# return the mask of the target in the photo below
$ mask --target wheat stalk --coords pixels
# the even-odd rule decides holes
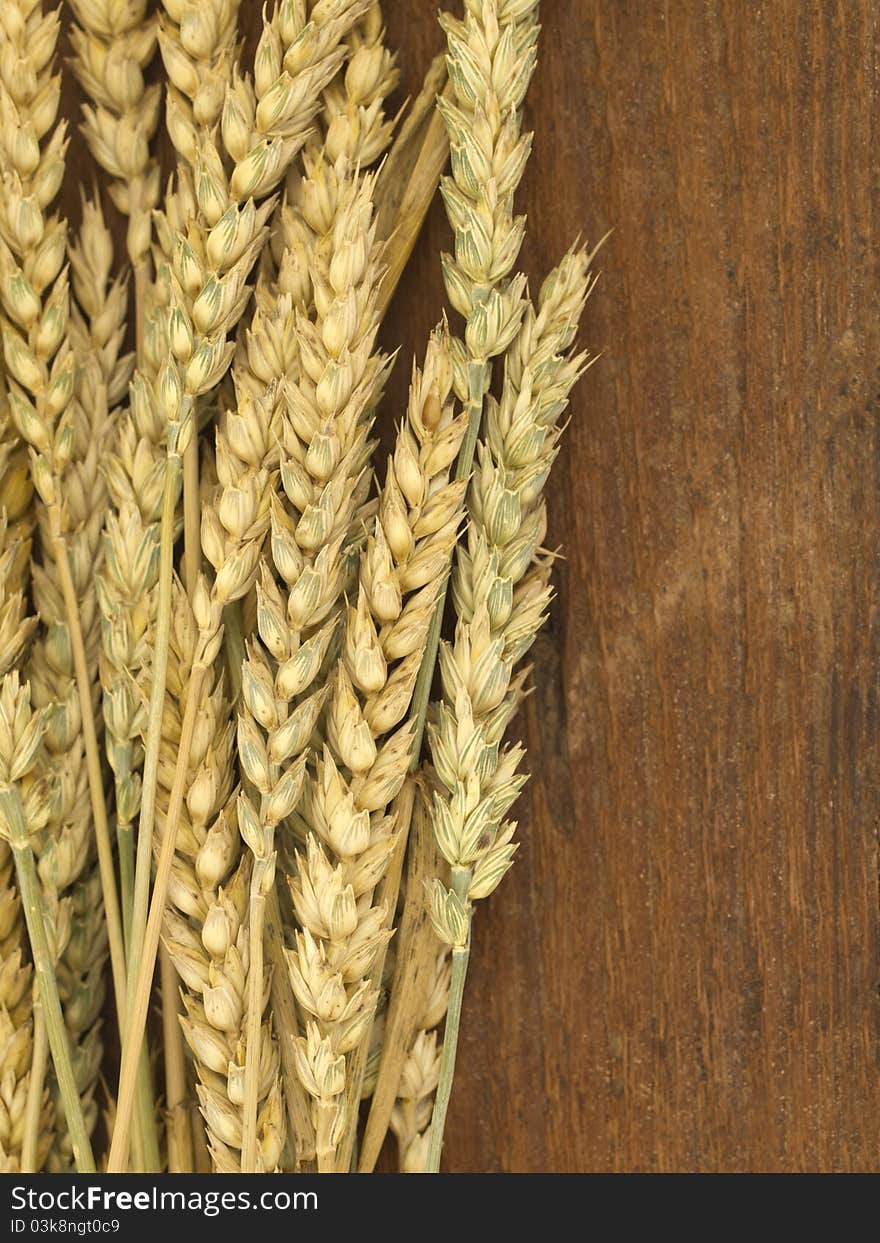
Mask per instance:
[[[58,989],[69,1026],[77,1082],[90,1130],[98,1117],[93,1097],[101,1054],[99,1015],[103,1001],[103,968],[107,945],[100,889],[86,879],[91,866],[93,828],[85,744],[67,615],[56,562],[48,555],[33,563],[33,594],[43,629],[33,648],[28,667],[34,703],[48,712],[42,769],[53,785],[47,826],[34,844],[42,885],[53,903],[63,898],[69,903],[70,934],[58,946]],[[77,403],[71,433],[75,443],[65,475],[65,498],[69,523],[67,542],[71,577],[84,632],[85,651],[89,669],[97,666],[97,611],[91,576],[100,538],[104,496],[98,463],[108,428],[106,402],[99,384],[86,394],[78,378],[77,387],[84,400]],[[65,1131],[60,1125],[51,1165],[62,1169],[68,1161]],[[51,547],[47,515],[40,508],[41,548]]]
[[[514,666],[528,650],[545,618],[551,595],[549,580],[552,558],[540,550],[547,526],[543,488],[558,449],[561,417],[567,407],[569,392],[585,367],[586,356],[570,349],[590,286],[590,256],[584,249],[571,252],[545,282],[536,308],[528,306],[520,331],[507,353],[501,399],[488,398],[487,426],[479,448],[479,465],[469,490],[468,546],[459,550],[453,591],[458,621],[454,643],[442,644],[440,660],[443,694],[428,737],[442,792],[434,793],[433,820],[438,847],[451,868],[451,888],[436,878],[431,890],[432,918],[439,937],[452,948],[452,977],[439,1084],[434,1108],[427,1168],[437,1172],[453,1075],[462,998],[468,962],[473,901],[491,895],[513,862],[515,823],[504,820],[527,778],[517,771],[523,753],[520,744],[502,746],[503,732],[521,697],[522,678],[514,675]]]
[[[204,678],[216,653],[221,635],[221,623],[223,608],[236,599],[248,589],[253,570],[256,566],[256,556],[252,555],[249,569],[239,582],[232,573],[221,568],[210,594],[206,590],[204,602],[200,602],[197,610],[201,632],[200,637],[200,648],[193,666],[194,685]],[[170,842],[164,859],[160,858],[153,901],[155,911],[161,911],[163,878],[170,865]],[[365,374],[374,379],[378,367],[369,360],[369,342],[365,337],[363,342],[357,342],[361,357],[360,365]],[[328,378],[345,375],[337,370],[335,358],[327,359],[324,369]],[[349,216],[343,213],[339,242],[347,247],[350,243],[344,232]],[[150,949],[150,945],[147,941],[147,954],[142,961],[141,979],[149,983],[147,974]],[[120,1092],[118,1127],[120,1118],[124,1118],[124,1109],[129,1107],[121,1085]],[[367,380],[362,380],[361,384],[363,401],[371,397],[372,391]],[[145,1015],[146,986],[139,985],[141,999],[138,1004]],[[158,935],[158,915],[151,913],[154,935]],[[357,262],[356,255],[353,261],[346,248],[342,250],[346,263]],[[251,551],[258,555],[262,532],[259,541],[252,544]],[[328,293],[332,289],[329,266],[324,279],[328,281]],[[185,774],[181,774],[178,784],[182,788],[178,800],[182,797]],[[326,384],[323,389],[316,387],[315,394],[323,394],[326,389]],[[356,211],[351,218],[358,224],[359,219]],[[332,389],[327,400],[333,400]],[[124,1056],[123,1074],[127,1068]],[[369,257],[363,255],[361,263]],[[317,399],[324,402],[323,395]],[[340,384],[339,393],[344,392]],[[237,535],[245,534],[242,529]],[[296,432],[292,430],[291,435],[296,436]],[[129,1083],[132,1074],[129,1069]],[[131,1090],[126,1082],[127,1091]]]
[[[92,867],[85,741],[77,714],[78,698],[72,649],[58,564],[45,553],[34,577],[35,598],[47,633],[35,646],[30,668],[34,697],[39,705],[52,706],[51,723],[46,736],[46,761],[58,784],[45,842],[38,850],[44,886],[55,894],[70,893],[71,931],[57,963],[59,991],[70,1031],[81,1098],[87,1103],[90,1126],[97,1114],[92,1100],[101,1058],[99,1015],[103,1001],[103,967],[107,950],[99,874],[89,874]],[[106,485],[99,467],[108,441],[113,415],[107,405],[124,394],[131,366],[130,357],[120,355],[127,293],[121,277],[111,281],[112,244],[99,207],[85,200],[81,227],[70,255],[76,301],[71,303],[68,338],[75,357],[74,399],[68,410],[69,459],[64,476],[68,565],[82,630],[88,670],[96,669],[99,623],[93,576],[100,563],[101,530],[107,505]],[[64,1132],[60,1128],[52,1165],[67,1164]],[[40,508],[42,550],[52,547],[48,515]],[[94,700],[97,684],[91,680],[90,694]]]
[[[199,1097],[215,1169],[223,1174],[240,1170],[246,1076],[253,1065],[258,1070],[259,1168],[274,1169],[279,1162],[284,1139],[277,1051],[263,1004],[267,992],[264,972],[250,955],[248,887],[252,864],[242,852],[232,791],[233,728],[220,677],[200,694],[196,725],[188,754],[186,797],[178,822],[165,923],[168,949],[184,987],[186,1039],[195,1058],[199,1080]],[[177,589],[167,685],[160,776],[157,855],[169,826],[168,815],[187,700],[194,690],[192,671],[199,647],[200,629],[181,589]],[[259,974],[260,1020],[256,1054],[246,1038],[249,980],[254,970]]]
[[[57,15],[43,16],[40,5],[28,0],[14,0],[1,8],[5,55],[0,59],[0,167],[4,191],[0,208],[0,298],[10,406],[18,431],[29,446],[32,479],[45,511],[44,537],[57,571],[76,682],[85,749],[85,758],[117,996],[124,987],[124,949],[103,788],[89,672],[69,549],[70,512],[65,495],[69,464],[77,441],[76,360],[67,337],[70,301],[65,270],[66,230],[63,220],[46,212],[58,191],[64,169],[65,123],[55,126],[60,84],[51,67],[58,31]]]
[[[467,428],[456,466],[456,479],[466,481],[470,473],[494,356],[503,353],[517,332],[524,310],[525,278],[520,274],[510,277],[524,235],[524,220],[513,215],[513,199],[531,149],[531,134],[521,134],[521,106],[536,63],[537,5],[526,0],[470,0],[464,23],[446,14],[439,18],[447,37],[447,70],[455,102],[441,94],[436,103],[448,131],[452,161],[452,176],[441,180],[441,190],[455,237],[455,255],[442,256],[444,279],[450,302],[466,319],[464,342],[452,344],[457,367],[459,396],[466,402]],[[414,755],[420,753],[446,598],[445,588],[437,602],[413,699]]]
[[[107,189],[116,208],[128,218],[127,249],[134,275],[136,313],[140,315],[149,277],[150,213],[159,200],[159,168],[149,149],[159,118],[161,85],[145,85],[144,72],[154,53],[156,42],[156,23],[144,0],[121,4],[108,0],[70,0],[76,19],[71,27],[72,65],[81,86],[91,103],[83,106],[82,130],[95,161],[112,179]]]
[[[298,797],[304,753],[328,693],[323,684],[324,662],[339,627],[342,593],[350,578],[348,545],[356,532],[354,521],[365,496],[369,422],[387,371],[387,360],[373,349],[378,325],[372,312],[382,267],[371,221],[373,177],[352,179],[320,160],[306,197],[308,216],[302,221],[311,243],[306,249],[310,288],[316,292],[313,319],[301,304],[294,312],[304,364],[284,388],[281,406],[281,477],[287,509],[276,499],[272,505],[271,555],[281,586],[265,566],[258,587],[258,641],[252,644],[244,670],[239,738],[240,764],[256,792],[247,812],[269,850],[277,825],[290,814]]]
[[[426,997],[417,1020],[417,1031],[406,1054],[398,1086],[398,1093],[390,1123],[398,1142],[400,1172],[405,1173],[423,1173],[427,1165],[434,1097],[439,1082],[442,1058],[437,1029],[446,1017],[450,980],[450,954],[445,948],[435,956]]]
[[[168,128],[183,160],[193,168],[196,214],[190,231],[167,236],[174,301],[168,328],[172,357],[167,360],[156,382],[169,434],[161,540],[159,626],[156,637],[157,667],[147,731],[147,756],[139,830],[142,843],[151,840],[155,778],[150,761],[159,743],[162,673],[170,596],[173,512],[182,455],[194,436],[193,402],[219,382],[228,367],[234,346],[226,342],[250,295],[245,282],[261,246],[271,203],[254,206],[277,186],[292,156],[307,137],[309,122],[320,104],[315,96],[332,76],[344,53],[338,43],[364,6],[361,0],[321,0],[307,25],[301,24],[298,4],[286,0],[266,23],[255,63],[254,85],[236,76],[226,95],[222,141],[234,165],[228,177],[212,133],[198,130],[173,93],[169,96]],[[146,846],[139,846],[134,903],[132,952],[141,967],[129,1001],[129,1020],[122,1068],[131,1080],[144,1020],[134,1021],[135,1008],[146,1014],[146,993],[156,949],[142,954],[149,874]],[[117,1105],[118,1151],[127,1141],[128,1084]],[[169,75],[174,80],[174,58],[166,53],[171,42],[161,39]],[[159,912],[164,898],[157,882],[155,902]],[[184,507],[192,517],[194,503]],[[153,926],[158,937],[158,912]]]
[[[460,520],[464,486],[447,479],[466,427],[463,416],[455,417],[449,400],[452,378],[445,325],[431,336],[423,372],[414,367],[407,417],[398,433],[373,529],[362,557],[356,603],[347,608],[341,662],[331,683],[326,713],[326,744],[298,815],[308,832],[306,851],[298,853],[292,889],[295,910],[302,928],[291,956],[291,978],[298,1001],[309,1018],[306,1039],[299,1044],[301,1076],[314,1101],[319,1168],[347,1167],[379,982],[372,975],[389,936],[386,906],[373,904],[372,896],[395,845],[395,823],[388,809],[403,783],[409,763],[412,730],[406,719],[438,593],[443,587]]]
[[[437,969],[437,939],[431,923],[425,882],[442,873],[443,861],[437,850],[430,818],[428,801],[421,775],[407,779],[395,806],[401,826],[412,825],[408,843],[406,877],[406,899],[401,905],[394,938],[389,949],[394,949],[394,966],[388,989],[388,1000],[381,1053],[367,1122],[359,1151],[358,1172],[371,1172],[375,1165],[392,1116],[400,1087],[401,1077],[413,1040],[423,1019]],[[393,871],[403,863],[396,852],[379,892],[383,895],[398,892]]]

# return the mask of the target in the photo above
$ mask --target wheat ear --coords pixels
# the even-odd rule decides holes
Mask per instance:
[[[268,854],[276,827],[290,814],[298,798],[304,755],[328,692],[323,683],[325,659],[339,629],[342,598],[354,565],[348,546],[357,533],[356,516],[365,498],[369,424],[387,372],[388,361],[374,349],[377,324],[373,311],[381,267],[372,224],[372,176],[352,179],[319,160],[306,196],[308,214],[302,225],[310,240],[305,257],[316,304],[309,315],[301,304],[294,312],[303,363],[283,391],[280,474],[286,502],[273,501],[270,550],[281,587],[266,565],[258,585],[258,631],[244,668],[238,740],[240,763],[255,792],[244,815],[258,828]],[[280,953],[283,945],[278,928],[271,931],[271,947]]]
[[[504,820],[527,778],[517,771],[523,752],[519,743],[502,747],[503,733],[521,695],[522,678],[514,675],[514,667],[530,647],[544,619],[551,596],[549,581],[552,558],[540,550],[547,526],[543,487],[558,449],[561,417],[587,358],[569,351],[590,285],[590,255],[583,250],[570,253],[543,285],[537,308],[528,307],[520,332],[508,350],[501,399],[488,399],[487,425],[479,449],[479,464],[470,488],[468,542],[459,552],[453,591],[458,621],[454,643],[443,643],[440,660],[443,693],[430,734],[431,751],[442,790],[434,795],[433,820],[438,847],[451,868],[451,887],[435,879],[431,892],[433,922],[440,939],[452,948],[452,977],[440,1075],[433,1115],[427,1169],[437,1172],[452,1082],[463,992],[468,962],[473,901],[491,895],[513,862],[515,823]]]
[[[308,124],[320,105],[320,92],[332,77],[346,53],[339,42],[367,5],[361,0],[331,0],[314,6],[309,22],[301,4],[284,2],[266,21],[256,56],[253,83],[233,71],[223,108],[222,149],[203,126],[210,121],[213,95],[221,72],[212,68],[209,85],[201,94],[191,70],[177,54],[177,45],[168,28],[162,33],[162,49],[169,75],[179,90],[169,95],[168,124],[184,165],[192,167],[195,180],[190,190],[183,168],[178,195],[194,193],[188,233],[165,231],[165,245],[177,291],[170,322],[170,341],[176,356],[179,416],[192,420],[193,401],[216,384],[228,365],[232,348],[225,343],[249,296],[246,280],[263,240],[271,202],[255,207],[282,179],[288,163],[308,135]],[[193,427],[184,457],[186,578],[191,590],[197,565],[196,515],[197,455]],[[206,46],[223,25],[193,17],[187,29],[189,47]],[[221,159],[223,149],[234,165],[228,178]],[[148,836],[150,794],[140,832]],[[180,90],[192,98],[193,108],[184,103]],[[160,571],[160,583],[167,583],[167,573]],[[168,539],[163,531],[161,546],[167,547]],[[200,99],[209,112],[200,112]]]
[[[33,482],[46,511],[46,531],[63,598],[81,714],[89,788],[116,988],[124,988],[124,950],[88,667],[68,545],[69,513],[65,500],[65,478],[76,438],[75,356],[66,337],[70,305],[65,259],[66,231],[63,221],[46,213],[59,188],[64,169],[65,125],[54,126],[61,86],[51,67],[58,31],[57,15],[43,16],[40,5],[28,0],[13,0],[1,9],[6,54],[0,60],[0,166],[4,190],[0,211],[0,300],[11,413],[20,433],[29,446]]]
[[[279,1057],[264,1004],[268,991],[261,963],[254,963],[251,951],[248,892],[253,864],[242,851],[232,790],[233,728],[220,677],[201,693],[186,775],[186,799],[179,816],[165,922],[168,950],[183,984],[185,1008],[184,1032],[195,1059],[199,1081],[198,1093],[215,1170],[222,1173],[239,1172],[251,1053],[257,1068],[258,1152],[253,1168],[273,1170],[279,1162],[284,1142],[284,1117],[278,1075]],[[158,807],[158,849],[169,828],[168,814],[187,699],[193,691],[192,669],[199,647],[200,629],[182,590],[178,587],[168,673]],[[251,973],[259,972],[259,1021],[256,1053],[246,1038]]]
[[[448,130],[453,174],[441,180],[441,190],[455,237],[455,254],[442,256],[444,280],[451,303],[466,319],[464,340],[455,350],[460,375],[459,394],[466,403],[468,426],[456,467],[456,479],[466,480],[470,474],[494,357],[504,352],[516,334],[523,315],[525,279],[521,274],[510,277],[522,243],[525,221],[513,215],[513,198],[531,149],[531,134],[521,134],[521,106],[537,61],[537,4],[526,0],[471,0],[464,23],[446,14],[440,19],[448,40],[447,66],[454,102],[441,95],[436,103]],[[445,602],[445,590],[438,600],[414,698],[415,754],[420,751]]]
[[[48,1039],[77,1167],[80,1172],[91,1173],[96,1170],[77,1086],[54,970],[55,947],[50,939],[32,847],[32,838],[41,832],[48,819],[49,809],[46,785],[32,776],[39,765],[41,744],[46,725],[45,712],[32,712],[28,687],[20,684],[18,672],[13,671],[5,676],[0,687],[0,836],[12,851]]]
[[[34,1173],[42,1168],[53,1139],[52,1113],[48,1095],[43,1085],[44,1075],[34,1065],[41,1060],[37,1048],[44,1025],[33,983],[25,924],[20,899],[14,883],[14,862],[9,848],[4,841],[0,846],[0,1171]]]
[[[301,1077],[314,1102],[319,1169],[347,1168],[376,1000],[384,946],[390,934],[387,908],[371,900],[395,844],[395,822],[388,809],[403,783],[409,763],[412,729],[405,723],[435,602],[445,578],[460,519],[463,486],[447,481],[465,429],[464,418],[455,416],[448,400],[452,381],[446,329],[441,327],[431,338],[423,371],[414,368],[407,418],[398,434],[373,530],[362,557],[356,602],[347,609],[340,664],[329,685],[323,755],[297,815],[307,833],[306,850],[298,854],[291,889],[301,930],[289,960],[294,990],[308,1021],[306,1038],[298,1044]]]
[[[159,200],[159,168],[149,149],[159,118],[161,85],[145,85],[144,74],[156,47],[156,22],[145,0],[120,5],[112,0],[70,0],[76,19],[71,28],[72,66],[90,104],[84,105],[82,130],[95,161],[111,177],[108,192],[116,208],[128,218],[127,250],[134,274],[135,312],[140,317],[150,272],[149,257],[151,230],[150,213]]]
[[[350,54],[345,65],[325,91],[321,128],[326,155],[334,163],[342,156],[362,170],[368,169],[381,158],[391,142],[395,122],[385,117],[385,102],[400,80],[395,58],[383,41],[385,33],[381,5],[374,2],[346,39]]]
[[[254,84],[237,76],[227,92],[222,130],[223,144],[234,165],[228,176],[212,133],[198,130],[175,95],[169,97],[168,128],[183,160],[194,169],[196,213],[191,231],[166,237],[175,297],[168,328],[171,353],[157,381],[169,435],[164,508],[160,542],[158,660],[148,723],[145,771],[139,835],[141,843],[151,839],[155,780],[151,758],[158,746],[161,721],[162,668],[170,597],[173,515],[182,457],[196,432],[193,422],[193,401],[218,383],[228,367],[233,348],[226,337],[239,318],[249,295],[245,282],[263,241],[271,203],[254,204],[272,191],[284,175],[290,159],[307,137],[309,122],[319,106],[318,93],[331,78],[344,54],[338,43],[365,6],[358,0],[323,0],[314,8],[311,21],[302,26],[299,4],[285,2],[266,23],[255,63]],[[141,953],[149,883],[147,847],[138,843],[132,944],[140,970],[129,1002],[130,1020],[135,1007],[146,1013],[146,995],[156,951]],[[126,1045],[140,1045],[143,1023],[129,1022]],[[117,1132],[127,1128],[127,1103],[121,1091],[117,1115]],[[176,62],[165,39],[161,46],[172,81]],[[124,1047],[123,1070],[132,1065],[136,1054]],[[157,885],[156,906],[160,910],[164,897]],[[158,912],[153,924],[158,937]]]
[[[0,845],[0,1167],[5,1172],[36,1172],[41,1169],[53,1140],[52,1115],[44,1085],[45,1055],[40,1052],[46,1034],[41,1009],[33,984],[21,901],[14,884],[14,863],[10,849],[4,841]],[[0,677],[4,677],[20,661],[36,620],[25,615],[24,599],[28,562],[20,553],[22,512],[18,505],[19,521],[10,538],[5,508],[0,510],[0,641]],[[13,480],[16,472],[22,482],[27,480],[26,471],[17,470],[13,457],[17,441],[8,435],[8,423],[4,422],[0,451],[4,465],[0,497],[19,502]],[[25,485],[23,492],[26,498],[30,489]]]

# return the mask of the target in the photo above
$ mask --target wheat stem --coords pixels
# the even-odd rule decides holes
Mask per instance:
[[[181,464],[179,452],[170,452],[166,464],[160,532],[160,569],[154,652],[153,680],[146,733],[145,756],[128,948],[128,975],[124,1027],[121,1034],[123,1051],[129,1044],[128,1037],[137,1003],[135,984],[142,958],[149,900],[153,829],[165,683],[171,618],[171,594],[173,567],[173,535],[177,496],[179,491]],[[146,1140],[150,1128],[144,1126],[146,1098],[151,1095],[149,1079],[144,1083],[142,1071],[137,1071],[142,1080],[138,1095],[142,1134]],[[142,1031],[134,1064],[135,1069],[141,1060],[140,1052]],[[149,1075],[147,1054],[144,1048],[143,1058]],[[150,1106],[150,1117],[154,1119],[154,1109]],[[116,1127],[121,1119],[117,1110]]]
[[[84,644],[76,593],[70,569],[66,541],[62,531],[61,509],[54,505],[50,511],[53,553],[62,591],[71,639],[86,755],[89,788],[109,944],[117,1012],[120,1017],[123,1011],[126,985],[124,941],[110,836],[104,797],[103,780],[93,707],[90,678]]]
[[[165,473],[160,533],[160,561],[157,610],[154,635],[152,680],[148,719],[145,734],[145,752],[141,807],[138,827],[136,863],[132,915],[132,931],[128,957],[129,977],[129,999],[126,1010],[131,1010],[133,983],[141,957],[149,902],[152,844],[161,732],[171,619],[175,511],[180,486],[181,460],[179,453],[169,453]]]
[[[201,567],[200,530],[200,493],[198,424],[195,402],[193,402],[193,427],[192,434],[183,455],[183,496],[184,540],[183,580],[188,596],[192,597]]]
[[[33,1011],[33,1039],[21,1152],[21,1173],[38,1173],[37,1155],[42,1117],[43,1098],[49,1050],[47,1028],[38,991],[35,987]]]
[[[116,832],[123,928],[124,939],[126,947],[130,946],[134,881],[135,857],[133,824],[117,821]]]
[[[40,894],[40,887],[19,788],[6,785],[0,789],[0,813],[8,830],[31,948],[49,1045],[77,1168],[80,1173],[94,1173],[96,1168],[71,1061],[71,1050],[60,1002],[52,955],[49,945]]]
[[[230,689],[230,700],[234,705],[238,700],[241,689],[242,668],[246,657],[243,628],[241,600],[236,600],[225,607],[223,613],[224,635],[224,645]]]
[[[131,999],[124,1036],[117,1103],[117,1112],[107,1167],[109,1173],[122,1173],[127,1163],[137,1070],[149,1006],[151,985],[158,948],[166,897],[174,855],[175,829],[185,797],[186,768],[178,765],[170,797],[165,829],[156,866],[156,873],[140,957],[132,974]],[[192,743],[200,695],[208,671],[202,663],[196,663],[192,670],[187,702],[181,730],[180,753],[187,756]],[[161,728],[161,710],[158,723]]]

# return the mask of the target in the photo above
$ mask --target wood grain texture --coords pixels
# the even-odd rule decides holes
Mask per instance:
[[[870,1170],[880,1165],[878,1078],[878,546],[880,542],[880,359],[876,127],[880,14],[868,1],[778,0],[761,6],[733,0],[546,0],[541,59],[528,107],[537,142],[521,196],[530,223],[523,261],[535,285],[579,231],[594,240],[612,227],[583,339],[605,355],[580,385],[551,493],[551,538],[565,547],[550,625],[535,649],[534,692],[520,721],[533,777],[520,807],[522,851],[510,877],[479,914],[444,1166],[450,1170]],[[384,417],[388,427],[402,402],[410,359],[443,305],[436,253],[450,240],[440,207],[434,209],[384,329],[387,343],[404,347]],[[441,43],[431,0],[388,0],[385,13],[410,92]],[[260,6],[245,0],[251,25]]]

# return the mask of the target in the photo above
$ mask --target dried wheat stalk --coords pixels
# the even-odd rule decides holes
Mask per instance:
[[[157,658],[146,740],[147,762],[142,795],[131,954],[139,969],[132,982],[110,1169],[118,1168],[127,1146],[135,1070],[147,1012],[149,983],[156,952],[170,853],[160,859],[154,892],[151,942],[146,937],[149,872],[146,844],[152,837],[155,778],[151,763],[159,744],[170,594],[172,519],[182,457],[195,436],[193,402],[219,382],[228,367],[234,346],[226,341],[250,294],[245,283],[264,237],[270,204],[254,205],[273,191],[308,132],[308,124],[320,105],[316,97],[333,75],[344,54],[338,43],[366,6],[363,0],[319,0],[307,24],[296,0],[287,0],[266,20],[255,63],[254,82],[234,74],[223,108],[222,143],[234,166],[228,176],[213,134],[202,128],[197,110],[190,112],[173,92],[169,97],[168,128],[183,163],[192,167],[195,211],[188,232],[166,230],[164,242],[173,281],[168,333],[173,357],[167,359],[157,381],[161,409],[169,428],[160,552]],[[197,514],[195,484],[185,507],[185,526],[190,530],[187,584],[193,590],[197,560],[197,539],[191,533]],[[159,37],[171,81],[182,64],[171,49],[176,45],[166,32]],[[200,9],[195,41],[207,35]],[[186,169],[181,165],[179,194],[186,190]],[[205,635],[202,656],[215,639]]]
[[[467,431],[457,460],[456,479],[466,481],[470,473],[486,395],[491,378],[491,360],[507,348],[517,331],[524,311],[524,276],[510,277],[523,237],[524,221],[513,216],[513,197],[528,158],[532,137],[521,135],[520,108],[536,62],[537,6],[531,3],[472,0],[464,22],[443,14],[440,19],[447,36],[449,84],[454,98],[438,97],[437,106],[449,133],[453,176],[442,179],[441,188],[455,236],[455,256],[443,256],[444,279],[452,305],[466,318],[464,341],[452,343],[458,394],[465,403]],[[411,719],[415,755],[420,751],[446,596],[445,584],[437,599],[415,690]],[[391,912],[395,906],[408,824],[402,821],[398,856],[382,895]],[[376,1115],[376,1131],[385,1126]],[[382,1094],[387,1103],[388,1084]]]
[[[299,1045],[301,1076],[314,1101],[319,1167],[347,1168],[377,992],[372,972],[389,936],[387,909],[371,901],[395,844],[395,821],[388,811],[408,771],[412,732],[407,716],[438,594],[443,588],[460,520],[464,486],[448,479],[465,430],[464,416],[455,417],[449,397],[453,384],[445,325],[431,337],[423,372],[414,367],[407,418],[398,434],[374,526],[362,556],[356,604],[348,606],[340,663],[329,686],[325,726],[326,744],[298,814],[307,832],[306,851],[298,853],[292,889],[295,910],[302,928],[291,961],[291,978],[298,1001],[308,1017],[307,1036]]]
[[[246,1037],[249,986],[253,965],[250,952],[248,891],[253,864],[242,850],[233,798],[233,731],[221,677],[202,691],[188,760],[186,800],[178,820],[165,924],[168,949],[184,987],[186,1039],[195,1058],[199,1082],[198,1092],[214,1167],[223,1174],[241,1170],[247,1072],[254,1065],[258,1070],[256,1127],[258,1155],[253,1167],[273,1171],[279,1163],[284,1143],[284,1115],[278,1075],[279,1058],[265,1006],[269,991],[261,965],[257,965],[259,1007],[258,1046],[255,1054]],[[193,693],[192,668],[199,646],[199,626],[181,588],[177,588],[167,684],[158,806],[158,849],[169,826],[168,813],[187,698]]]
[[[395,960],[388,991],[388,1000],[382,1047],[370,1109],[359,1152],[358,1172],[372,1172],[394,1112],[403,1072],[411,1047],[427,1012],[437,973],[438,949],[436,936],[431,923],[426,882],[443,873],[443,861],[437,850],[423,778],[422,774],[407,780],[395,805],[401,823],[411,824],[406,871],[406,899],[402,904],[392,945]],[[393,858],[382,887],[383,892],[397,892],[391,881],[397,859]],[[421,1116],[425,1108],[421,1104],[416,1112]]]
[[[513,200],[531,148],[531,134],[521,135],[521,106],[536,63],[537,4],[522,0],[471,0],[464,23],[444,13],[440,19],[448,40],[447,66],[454,102],[442,94],[436,104],[448,130],[453,176],[441,179],[441,190],[455,237],[455,254],[442,256],[444,280],[451,303],[466,319],[464,342],[452,342],[460,399],[466,403],[467,429],[456,466],[456,479],[468,480],[495,356],[504,352],[518,330],[524,310],[525,277],[520,274],[510,277],[521,246],[525,221],[513,215]],[[446,596],[445,589],[438,598],[413,704],[415,751],[420,751]]]
[[[297,377],[285,386],[281,408],[281,478],[286,502],[273,500],[270,548],[280,587],[267,565],[258,586],[258,640],[251,645],[243,676],[243,709],[239,724],[239,759],[260,800],[250,800],[249,816],[268,845],[298,799],[304,754],[328,693],[324,683],[325,659],[339,629],[343,592],[354,568],[348,546],[357,533],[354,522],[365,496],[369,424],[387,372],[388,361],[373,349],[378,325],[373,310],[381,266],[371,218],[372,177],[350,179],[322,162],[314,170],[315,180],[306,197],[304,225],[312,242],[305,253],[316,304],[310,316],[301,305],[295,312],[303,361]]]
[[[541,551],[547,523],[543,488],[559,446],[560,423],[571,389],[586,365],[586,356],[570,350],[589,289],[591,256],[583,249],[571,252],[543,285],[537,307],[528,306],[520,331],[507,352],[501,399],[488,398],[486,426],[468,499],[468,546],[459,550],[453,591],[458,621],[454,643],[442,644],[440,660],[443,694],[429,732],[432,756],[442,790],[434,796],[433,818],[438,847],[451,868],[451,888],[438,879],[432,885],[432,918],[439,937],[452,948],[452,978],[441,1071],[433,1118],[427,1168],[436,1172],[439,1166],[445,1116],[451,1088],[462,996],[467,969],[473,901],[491,895],[513,862],[515,823],[504,820],[527,778],[517,771],[523,752],[519,744],[502,745],[503,734],[521,696],[522,676],[513,672],[544,621],[552,593],[549,584],[552,556]]]
[[[11,0],[0,12],[5,54],[0,60],[0,169],[4,190],[0,204],[0,302],[2,306],[3,345],[11,412],[21,437],[29,444],[32,479],[44,510],[42,537],[45,558],[54,561],[70,650],[60,658],[74,667],[88,792],[91,802],[117,996],[124,987],[124,965],[121,924],[107,821],[89,670],[71,555],[71,509],[66,494],[70,473],[68,468],[80,437],[80,413],[76,391],[76,358],[67,337],[70,300],[65,262],[66,228],[62,219],[46,214],[59,189],[64,170],[65,124],[56,124],[60,84],[51,67],[58,33],[58,15],[43,15],[41,6],[30,0]]]
[[[407,1052],[399,1082],[398,1093],[390,1124],[398,1142],[399,1168],[402,1173],[420,1173],[426,1171],[434,1097],[440,1076],[442,1047],[438,1042],[438,1028],[446,1016],[451,973],[449,951],[445,948],[435,956],[424,1006],[417,1019],[417,1032]]]
[[[107,952],[107,933],[101,898],[101,880],[94,862],[85,739],[78,713],[79,703],[71,640],[57,561],[44,550],[52,549],[50,519],[44,508],[39,507],[42,558],[34,566],[34,594],[44,631],[35,646],[28,669],[35,703],[52,709],[45,740],[45,765],[55,789],[48,826],[36,847],[43,886],[56,902],[64,894],[69,899],[71,927],[66,943],[58,946],[58,985],[73,1048],[75,1073],[90,1128],[98,1116],[94,1098],[101,1060],[100,1015],[104,997],[103,970]],[[123,394],[132,360],[118,354],[124,330],[125,286],[119,279],[111,282],[112,244],[98,206],[86,202],[80,234],[70,252],[77,303],[72,303],[68,339],[75,355],[74,399],[68,407],[70,454],[64,476],[68,565],[81,626],[88,670],[98,669],[99,619],[93,576],[101,561],[101,535],[107,503],[106,485],[100,468],[110,436],[113,415],[107,404]],[[49,1168],[68,1168],[70,1158],[63,1127],[59,1129]],[[90,693],[96,713],[98,682],[92,671]]]

